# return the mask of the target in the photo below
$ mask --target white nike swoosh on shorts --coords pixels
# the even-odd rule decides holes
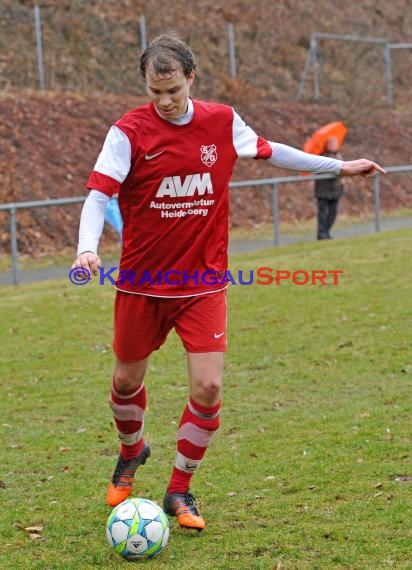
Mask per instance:
[[[219,334],[214,333],[214,337],[215,339],[219,339],[221,337],[226,333],[223,332]]]
[[[166,151],[162,150],[154,154],[151,154],[153,155],[147,153],[145,156],[146,161],[147,160],[151,160],[157,157]]]

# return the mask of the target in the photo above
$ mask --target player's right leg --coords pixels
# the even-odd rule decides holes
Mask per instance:
[[[148,362],[148,358],[135,362],[126,362],[116,359],[115,368],[112,381],[112,385],[109,403],[112,410],[121,446],[117,464],[107,490],[107,503],[111,506],[116,506],[130,495],[136,470],[139,466],[144,464],[150,455],[150,449],[143,439],[144,414],[146,407],[146,394],[144,379]]]
[[[143,440],[144,413],[146,406],[146,394],[144,380],[147,368],[149,355],[163,343],[171,326],[165,326],[159,312],[159,302],[156,298],[117,291],[114,310],[114,339],[113,346],[116,356],[116,360],[109,403],[111,407],[121,445],[118,461],[107,491],[107,501],[109,505],[115,506],[127,498],[131,493],[134,476],[137,468],[145,463],[150,454],[150,448]]]

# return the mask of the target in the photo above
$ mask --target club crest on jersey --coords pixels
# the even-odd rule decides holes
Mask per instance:
[[[217,148],[215,144],[207,146],[203,144],[200,148],[201,155],[201,159],[204,164],[209,167],[213,166],[216,163],[217,159]]]

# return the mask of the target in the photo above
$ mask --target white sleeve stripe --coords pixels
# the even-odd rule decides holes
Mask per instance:
[[[77,254],[78,255],[86,251],[97,253],[98,246],[104,224],[104,213],[109,197],[103,193],[97,190],[91,190],[83,206],[80,222],[79,235],[79,240]]]
[[[109,176],[120,183],[124,181],[130,170],[131,162],[131,147],[129,139],[125,133],[116,126],[112,126],[107,135],[103,146],[95,165],[94,170],[105,175]]]
[[[258,137],[256,133],[248,126],[246,124],[238,114],[233,110],[234,117],[233,122],[233,144],[239,158],[254,158],[257,154],[257,145]]]
[[[283,144],[271,142],[268,141],[272,149],[272,155],[267,161],[278,167],[287,169],[307,172],[328,173],[339,175],[342,167],[343,161],[327,157],[310,154],[304,152]]]

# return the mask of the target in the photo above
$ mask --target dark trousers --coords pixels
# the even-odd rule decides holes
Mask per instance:
[[[317,198],[318,206],[318,224],[317,239],[330,239],[331,237],[329,232],[336,218],[338,205],[338,199],[331,200],[322,198]]]

